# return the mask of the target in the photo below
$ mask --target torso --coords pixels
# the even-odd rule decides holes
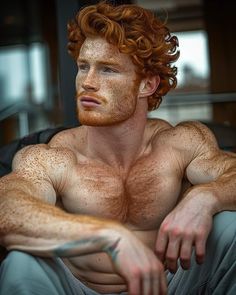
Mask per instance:
[[[103,217],[120,221],[126,226],[150,248],[154,249],[155,241],[158,229],[160,224],[164,218],[174,207],[178,201],[181,191],[183,191],[187,182],[183,182],[184,176],[184,167],[181,167],[177,152],[169,142],[169,136],[161,136],[174,128],[162,121],[155,123],[150,122],[151,129],[157,133],[156,139],[159,133],[159,141],[151,142],[147,149],[137,160],[126,175],[121,175],[112,167],[98,160],[90,159],[85,156],[81,152],[77,152],[75,147],[72,143],[68,148],[72,150],[75,154],[78,162],[70,170],[62,187],[58,204],[63,207],[66,211],[76,214],[84,214]],[[64,259],[64,261],[76,277],[77,277],[90,287],[101,293],[118,293],[126,290],[126,286],[122,278],[114,273],[111,262],[105,253],[96,254]],[[66,138],[67,131],[64,135],[60,135],[54,141],[52,145],[57,144]],[[78,135],[83,138],[83,127]],[[156,124],[160,125],[160,129],[156,130]],[[67,142],[71,141],[72,136]]]

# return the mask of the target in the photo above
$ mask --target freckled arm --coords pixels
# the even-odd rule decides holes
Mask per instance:
[[[0,180],[0,217],[1,221],[0,226],[0,243],[5,246],[8,250],[17,249],[41,256],[74,256],[104,251],[104,248],[116,241],[119,237],[118,231],[121,229],[121,225],[105,220],[86,216],[69,214],[51,204],[36,198],[29,193],[30,185],[27,181],[13,175],[10,175]],[[14,188],[10,188],[9,181],[12,182],[14,180]],[[113,236],[110,240],[110,235]]]
[[[236,208],[236,155],[235,153],[227,152],[220,150],[214,140],[215,139],[209,130],[202,126],[201,130],[202,140],[199,139],[198,148],[195,156],[186,169],[186,176],[194,186],[191,189],[187,191],[184,197],[197,199],[205,204],[213,215],[224,210],[235,210]]]
[[[164,269],[161,263],[156,257],[151,249],[144,245],[134,234],[118,223],[111,221],[88,216],[70,214],[54,206],[53,198],[48,201],[42,200],[35,190],[35,186],[28,181],[13,173],[0,179],[0,243],[5,246],[10,250],[15,249],[27,252],[34,255],[50,257],[55,256],[64,257],[68,257],[91,254],[99,252],[105,252],[110,258],[114,267],[114,270],[126,280],[130,294],[145,294],[140,288],[148,283],[154,290],[161,289],[166,290]],[[47,191],[53,188],[48,186]]]
[[[126,230],[120,224],[107,220],[87,216],[71,214],[66,212],[55,206],[57,195],[54,187],[58,186],[55,168],[54,168],[54,179],[49,178],[47,173],[50,169],[50,159],[56,160],[45,147],[39,147],[41,148],[25,150],[18,155],[14,161],[14,171],[10,174],[1,178],[0,183],[0,243],[9,250],[16,249],[28,252],[32,254],[43,256],[75,256],[85,254],[100,252],[114,243],[119,239],[121,232]],[[42,157],[49,152],[45,162]],[[67,164],[70,168],[70,162],[67,158]],[[60,170],[60,162],[56,167]],[[41,164],[47,162],[47,167]]]
[[[186,171],[186,176],[192,185],[181,197],[176,207],[167,216],[162,223],[160,227],[156,244],[156,250],[161,260],[166,262],[167,267],[174,272],[177,270],[179,257],[181,265],[186,270],[190,267],[192,249],[194,246],[196,259],[197,263],[203,263],[206,251],[207,239],[212,228],[213,216],[219,212],[225,210],[236,210],[236,155],[232,153],[222,151],[219,149],[215,138],[207,127],[199,123],[186,123],[179,126],[180,130],[179,136],[182,137],[180,143],[182,151],[184,150],[184,156]],[[185,143],[184,148],[181,142]]]

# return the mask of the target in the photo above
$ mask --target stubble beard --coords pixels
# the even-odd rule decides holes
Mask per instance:
[[[88,126],[108,126],[117,125],[120,123],[124,122],[129,119],[134,115],[136,108],[138,98],[138,94],[139,86],[141,80],[139,76],[134,82],[133,86],[125,97],[117,103],[115,103],[111,106],[109,111],[103,113],[98,110],[80,110],[77,104],[77,117],[80,123],[80,124]]]
[[[121,102],[119,105],[113,106],[114,111],[112,111],[108,113],[104,113],[94,110],[80,110],[77,106],[77,117],[80,123],[80,124],[88,126],[98,126],[96,127],[103,126],[109,126],[116,125],[125,121],[132,117],[132,116],[135,112],[136,107],[136,103],[131,106],[129,106],[127,110],[126,106],[127,104]]]

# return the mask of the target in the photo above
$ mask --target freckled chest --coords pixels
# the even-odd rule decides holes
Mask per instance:
[[[155,157],[149,156],[137,161],[125,178],[118,175],[110,166],[95,162],[89,161],[78,164],[71,173],[69,180],[62,193],[62,200],[64,208],[68,211],[74,213],[91,215],[114,219],[143,229],[153,229],[157,227],[165,216],[175,205],[181,189],[181,179],[176,172],[175,165],[162,157]]]

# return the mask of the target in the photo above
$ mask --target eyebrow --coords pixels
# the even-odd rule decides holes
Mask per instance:
[[[120,66],[118,67],[122,66],[118,63],[114,61],[100,60],[98,60],[97,63],[103,65]],[[82,58],[78,58],[77,61],[78,62],[86,63],[88,62],[87,60]]]

